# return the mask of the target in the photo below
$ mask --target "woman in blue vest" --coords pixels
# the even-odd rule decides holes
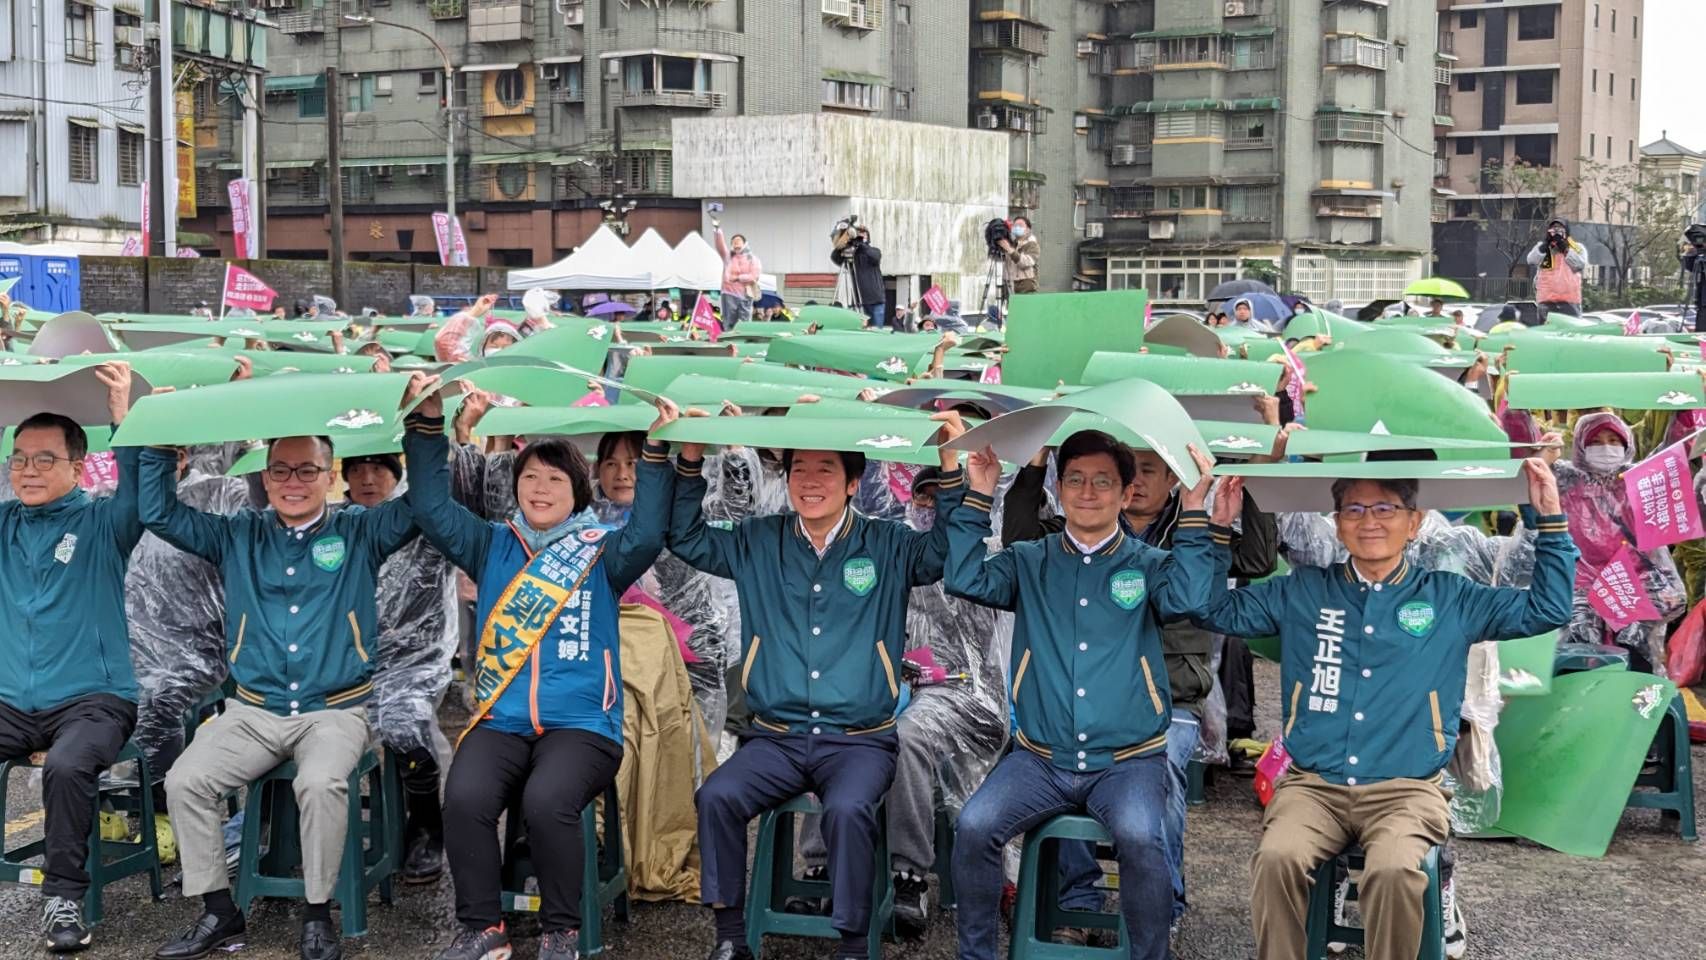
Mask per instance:
[[[440,960],[506,960],[512,951],[501,917],[501,853],[495,831],[499,817],[519,794],[541,895],[541,960],[577,960],[584,856],[580,819],[582,808],[612,784],[621,760],[623,710],[618,637],[618,597],[655,561],[662,549],[674,484],[665,446],[646,444],[638,472],[635,502],[646,506],[619,530],[599,523],[591,510],[590,470],[579,452],[564,440],[535,441],[516,455],[512,482],[518,509],[505,522],[484,522],[451,499],[441,401],[435,394],[408,417],[405,442],[410,507],[427,518],[420,528],[441,552],[477,582],[480,631],[474,668],[475,714],[456,751],[445,792],[446,846],[462,928]],[[676,418],[675,406],[662,400],[653,430]],[[434,380],[417,375],[410,396],[437,389]]]

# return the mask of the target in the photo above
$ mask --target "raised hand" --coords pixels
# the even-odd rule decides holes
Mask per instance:
[[[96,377],[108,389],[108,406],[112,424],[116,426],[121,424],[129,408],[132,379],[130,364],[124,361],[112,361],[98,365],[96,369]]]
[[[1189,444],[1187,450],[1200,472],[1200,479],[1195,486],[1181,493],[1181,507],[1185,510],[1200,510],[1204,508],[1208,493],[1213,483],[1212,469],[1214,465],[1213,461],[1194,444]]]

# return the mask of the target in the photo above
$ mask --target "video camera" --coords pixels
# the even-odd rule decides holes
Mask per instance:
[[[1011,228],[1005,219],[996,218],[987,222],[984,228],[984,237],[989,257],[1003,256],[1005,252],[1000,245],[1004,242],[1011,242]]]
[[[858,227],[858,216],[854,214],[849,214],[834,223],[830,234],[833,248],[838,251],[856,238]]]
[[[1695,223],[1689,226],[1684,233],[1685,241],[1694,248],[1696,252],[1706,253],[1706,224]]]

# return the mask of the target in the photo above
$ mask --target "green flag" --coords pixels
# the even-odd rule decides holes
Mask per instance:
[[[1498,644],[1499,674],[1500,693],[1505,697],[1543,696],[1552,690],[1558,636],[1556,630],[1533,637],[1503,641]]]
[[[1566,374],[1520,373],[1508,377],[1508,398],[1510,407],[1518,409],[1568,410],[1607,407],[1623,410],[1678,410],[1706,408],[1706,392],[1700,375],[1692,372],[1680,373],[1649,372],[1645,373],[1570,373]]]
[[[1140,290],[1079,293],[1035,294],[1012,298],[1007,323],[1006,344],[1010,349],[1003,361],[1003,383],[1049,389],[1060,383],[1079,383],[1090,357],[1098,350],[1135,353],[1142,347],[1146,294]]]
[[[187,445],[299,436],[327,435],[333,439],[363,432],[372,434],[389,429],[394,436],[402,431],[397,421],[398,408],[410,378],[402,373],[361,375],[303,373],[286,376],[270,376],[139,399],[114,438],[115,445]]]
[[[1639,372],[1662,373],[1666,371],[1666,358],[1658,351],[1664,340],[1656,338],[1627,338],[1619,336],[1574,336],[1541,334],[1514,339],[1503,368],[1508,373],[1630,373]]]
[[[501,351],[502,355],[542,357],[578,369],[602,374],[614,328],[605,323],[566,317],[556,319],[553,328],[538,332]]]
[[[1309,380],[1320,388],[1306,399],[1309,428],[1390,434],[1498,441],[1506,439],[1484,402],[1459,384],[1417,365],[1366,352],[1344,349],[1304,356]],[[1441,451],[1441,458],[1462,456],[1454,451]]]
[[[814,304],[802,307],[798,315],[797,321],[802,327],[816,325],[820,330],[839,331],[857,331],[862,329],[867,321],[865,315],[858,311],[834,306]]]
[[[37,413],[48,412],[61,414],[80,424],[88,425],[111,423],[107,388],[99,381],[95,367],[70,364],[13,363],[10,359],[0,365],[0,425],[12,426]],[[133,370],[132,387],[133,407],[153,389],[145,378]]]

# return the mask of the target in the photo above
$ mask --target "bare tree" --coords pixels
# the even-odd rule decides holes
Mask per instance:
[[[1505,278],[1527,277],[1526,256],[1537,240],[1543,223],[1559,206],[1568,209],[1576,195],[1577,183],[1565,178],[1560,168],[1533,165],[1519,161],[1507,164],[1496,159],[1488,162],[1480,171],[1481,192],[1491,195],[1479,201],[1478,226],[1502,257]]]
[[[1651,264],[1658,252],[1668,252],[1674,259],[1674,248],[1683,228],[1687,225],[1688,205],[1686,198],[1661,183],[1644,181],[1637,165],[1614,165],[1583,158],[1580,162],[1580,189],[1591,216],[1598,215],[1607,224],[1602,240],[1615,275],[1615,290],[1620,297],[1625,293],[1637,267]]]

